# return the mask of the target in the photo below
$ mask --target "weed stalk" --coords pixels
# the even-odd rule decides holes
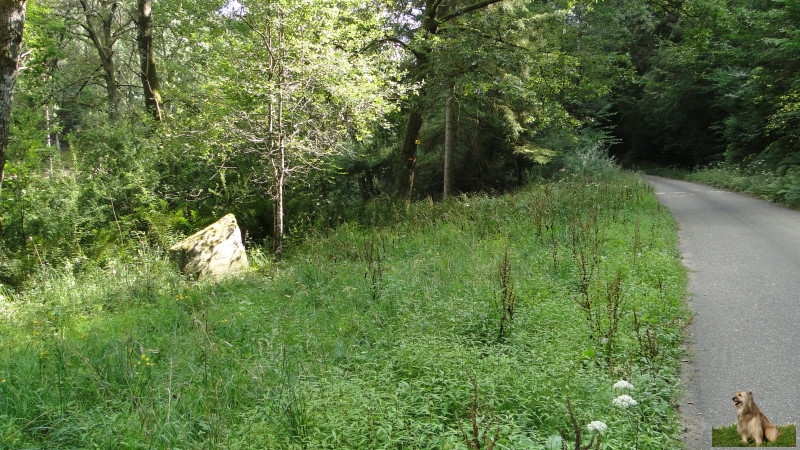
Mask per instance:
[[[637,313],[635,306],[633,309],[633,326],[639,347],[639,353],[644,358],[646,365],[650,368],[651,372],[655,373],[656,366],[662,362],[665,356],[661,350],[656,334],[649,329],[644,329]]]
[[[491,420],[486,421],[482,425],[478,419],[479,414],[478,391],[477,381],[474,376],[470,374],[470,381],[472,385],[472,392],[469,409],[470,427],[469,433],[464,430],[463,424],[461,424],[462,435],[466,445],[469,450],[490,450],[494,449],[499,436],[500,429],[497,427],[492,431]]]
[[[496,303],[496,307],[499,314],[498,339],[500,343],[504,342],[509,331],[516,309],[516,295],[511,274],[511,266],[509,256],[508,248],[506,248],[498,270],[500,285],[500,296]]]
[[[366,265],[366,271],[364,276],[370,284],[371,300],[376,301],[380,297],[383,275],[385,269],[383,256],[386,252],[385,247],[385,240],[373,238],[372,240],[364,244],[363,255]]]
[[[598,434],[593,434],[589,442],[585,445],[582,444],[583,437],[581,428],[576,418],[573,407],[569,398],[567,398],[566,403],[567,408],[573,428],[573,433],[575,437],[575,441],[574,450],[600,450],[601,436]],[[562,444],[563,450],[567,450],[566,441],[568,441],[562,437]]]

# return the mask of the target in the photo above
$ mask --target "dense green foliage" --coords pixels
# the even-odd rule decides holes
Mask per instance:
[[[680,419],[674,408],[679,392],[678,374],[687,311],[683,300],[685,277],[678,255],[674,222],[642,179],[614,171],[606,159],[586,155],[569,163],[599,170],[603,177],[572,176],[502,196],[466,195],[445,203],[375,200],[364,213],[362,223],[350,222],[291,247],[280,262],[251,251],[258,270],[241,278],[210,284],[186,283],[141,239],[135,263],[82,271],[46,270],[28,293],[0,296],[0,448],[214,448],[245,449],[499,448],[532,449],[561,448],[560,441],[590,443],[589,422],[603,421],[602,448],[661,449],[679,447]]]
[[[157,250],[226,213],[235,212],[249,243],[270,245],[279,257],[285,234],[290,242],[358,215],[372,199],[383,197],[440,198],[443,191],[445,103],[453,104],[452,190],[457,193],[506,192],[553,175],[588,152],[608,150],[625,165],[701,166],[721,162],[738,173],[764,174],[772,198],[793,203],[798,191],[798,24],[800,12],[795,2],[781,0],[545,2],[517,0],[414,0],[262,2],[159,0],[152,9],[152,79],[158,79],[161,121],[154,121],[143,91],[137,25],[143,20],[136,0],[44,0],[29,4],[25,33],[23,70],[19,72],[0,208],[0,283],[23,291],[42,267],[102,267],[135,255],[140,238]]]
[[[620,125],[616,134],[622,141],[616,151],[629,163],[652,163],[690,167],[720,162],[743,165],[747,171],[753,166],[767,167],[778,175],[797,168],[800,161],[798,142],[798,95],[800,87],[800,34],[797,27],[800,22],[800,8],[796,2],[780,0],[745,0],[739,1],[692,0],[681,2],[666,2],[639,17],[649,26],[639,32],[632,53],[639,75],[634,83],[621,87],[614,108],[620,114],[614,123]]]
[[[592,84],[575,77],[583,59],[568,52],[577,32],[570,22],[568,5],[538,5],[509,0],[490,6],[464,1],[442,6],[441,2],[336,2],[268,2],[236,7],[237,3],[158,1],[152,9],[154,58],[159,80],[163,123],[153,123],[142,94],[134,22],[140,19],[133,0],[119,2],[48,0],[30,5],[26,27],[26,68],[19,77],[4,190],[0,196],[0,281],[16,289],[25,289],[35,273],[45,266],[81,268],[107,265],[135,254],[137,240],[144,237],[153,248],[164,248],[181,235],[230,211],[236,214],[249,242],[270,241],[279,251],[283,233],[302,238],[302,232],[339,223],[371,199],[390,193],[406,111],[416,110],[425,117],[416,192],[419,197],[436,195],[441,181],[437,92],[450,80],[459,100],[456,189],[463,192],[510,189],[539,175],[531,171],[558,154],[584,145],[575,136],[585,120],[568,110],[582,99],[598,95]],[[434,38],[419,28],[425,9],[462,12]],[[413,68],[413,54],[425,51],[432,62],[423,70]]]

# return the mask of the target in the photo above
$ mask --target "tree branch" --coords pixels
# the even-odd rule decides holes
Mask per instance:
[[[442,17],[438,21],[439,23],[443,23],[473,11],[487,7],[493,4],[500,2],[504,0],[484,0],[464,7]]]
[[[424,56],[418,51],[413,48],[399,38],[395,37],[385,37],[385,38],[371,42],[361,51],[363,51],[372,47],[378,47],[384,44],[394,44],[398,46],[404,50],[409,52],[418,60]]]

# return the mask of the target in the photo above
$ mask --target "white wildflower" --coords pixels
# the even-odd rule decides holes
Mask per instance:
[[[604,422],[600,421],[593,421],[587,425],[587,428],[590,433],[599,432],[605,431],[607,429],[607,425]]]
[[[639,403],[629,395],[620,395],[612,401],[614,405],[622,408],[626,408],[637,405]]]
[[[625,380],[620,380],[614,384],[613,387],[615,389],[633,389],[634,387],[632,384]]]

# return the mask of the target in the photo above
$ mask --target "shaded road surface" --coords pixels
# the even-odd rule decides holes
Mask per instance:
[[[682,410],[687,430],[685,441],[688,449],[711,449],[711,428],[730,425],[737,420],[731,398],[739,390],[752,390],[756,403],[774,424],[796,423],[800,417],[800,213],[746,196],[700,185],[657,177],[647,177],[662,204],[669,208],[678,224],[683,263],[690,271],[690,308],[697,315],[689,331],[690,350],[694,353],[691,361],[684,365],[684,380],[687,385],[687,395]]]

